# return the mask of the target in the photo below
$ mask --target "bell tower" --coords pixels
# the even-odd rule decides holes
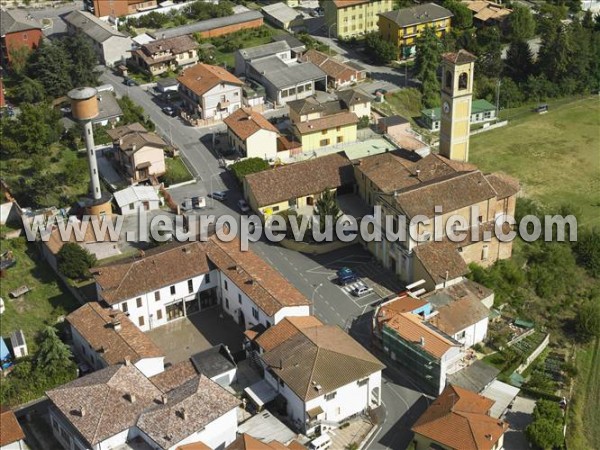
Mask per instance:
[[[455,53],[445,53],[442,57],[442,78],[441,101],[442,101],[440,134],[439,153],[449,159],[464,162],[468,161],[469,151],[470,120],[472,99],[475,56],[464,50],[460,50]]]

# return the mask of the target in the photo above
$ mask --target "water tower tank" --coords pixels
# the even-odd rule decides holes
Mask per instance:
[[[97,96],[97,89],[90,87],[81,87],[69,91],[68,96],[71,101],[72,115],[77,120],[85,121],[90,120],[98,116],[99,110]]]

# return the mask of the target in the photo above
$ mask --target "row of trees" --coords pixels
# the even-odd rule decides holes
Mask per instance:
[[[564,421],[563,412],[558,403],[554,401],[546,400],[542,399],[537,401],[533,414],[533,421],[526,429],[526,433],[528,440],[538,448],[543,449],[552,449],[561,447],[564,441],[563,431]]]

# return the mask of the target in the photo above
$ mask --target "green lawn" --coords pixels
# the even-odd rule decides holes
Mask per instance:
[[[542,204],[557,208],[562,205],[568,205],[580,211],[581,216],[580,225],[600,224],[600,174],[598,162],[600,143],[600,103],[598,97],[567,101],[562,100],[550,105],[549,112],[541,115],[530,111],[532,106],[503,111],[503,116],[512,118],[507,126],[471,137],[470,160],[485,171],[502,171],[514,176],[521,181],[523,195],[538,199]]]
[[[600,449],[600,416],[598,412],[600,408],[600,338],[593,343],[582,347],[577,352],[577,363],[578,375],[575,385],[574,396],[570,406],[569,413],[567,441],[570,449],[577,450]]]
[[[191,180],[193,178],[189,171],[185,165],[181,158],[166,158],[165,160],[167,173],[164,175],[164,179],[167,184],[171,185]]]
[[[22,329],[26,336],[29,352],[33,353],[36,347],[35,336],[47,325],[54,325],[59,317],[67,314],[80,306],[77,301],[58,280],[55,274],[43,259],[37,249],[36,244],[28,244],[24,237],[11,240],[0,240],[0,246],[2,253],[10,249],[16,258],[16,265],[7,269],[0,283],[0,296],[4,301],[6,309],[1,318],[2,336],[6,337],[13,331]],[[12,299],[9,293],[23,285],[27,286],[32,290],[18,299]]]

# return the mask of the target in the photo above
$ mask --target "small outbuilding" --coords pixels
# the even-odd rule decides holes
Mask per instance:
[[[18,330],[13,332],[10,337],[13,354],[15,358],[20,358],[28,356],[28,350],[24,334],[22,330]]]
[[[267,5],[261,8],[264,15],[268,22],[271,22],[272,24],[285,30],[305,30],[306,28],[303,14],[283,2],[278,2]]]
[[[122,215],[127,215],[136,214],[139,210],[152,211],[160,208],[160,199],[154,187],[150,186],[138,186],[129,187],[114,193],[114,197]]]
[[[404,133],[411,128],[410,122],[406,119],[398,115],[392,115],[394,116],[383,117],[379,119],[378,124],[378,128],[381,133],[392,134],[400,133]]]
[[[237,366],[227,346],[222,344],[191,356],[191,360],[197,372],[204,375],[223,387],[228,386],[234,381],[236,376]]]

